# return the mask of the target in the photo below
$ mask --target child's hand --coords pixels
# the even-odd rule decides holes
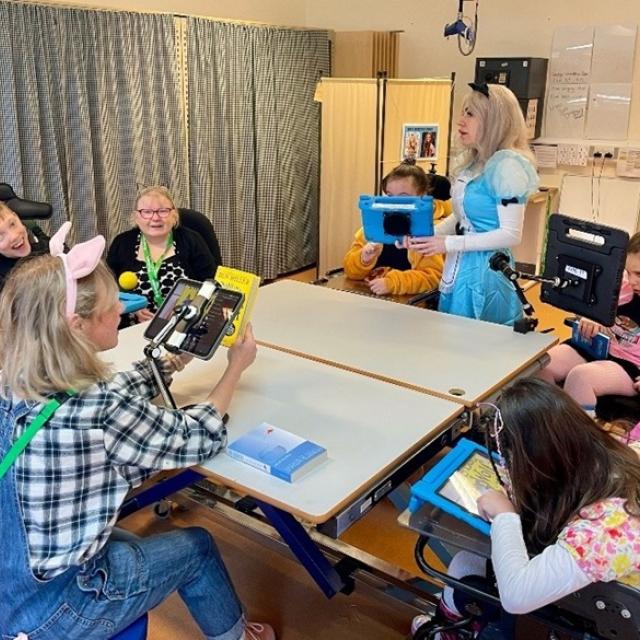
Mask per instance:
[[[389,288],[385,278],[381,277],[372,280],[368,282],[370,289],[374,294],[379,295],[384,295],[389,293]]]
[[[368,264],[372,262],[379,256],[383,248],[383,244],[377,243],[367,242],[361,250],[361,259],[364,264]]]
[[[478,511],[482,518],[491,521],[499,514],[509,512],[516,513],[515,508],[506,495],[498,491],[490,490],[480,496],[477,501]]]
[[[599,324],[584,318],[580,318],[578,330],[581,336],[586,339],[592,339],[596,334],[600,332],[603,327]]]
[[[409,237],[407,245],[407,248],[422,255],[427,256],[442,254],[446,252],[445,243],[445,236],[429,236],[425,237]]]

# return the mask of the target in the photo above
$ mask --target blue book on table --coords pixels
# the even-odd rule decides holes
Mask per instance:
[[[262,423],[227,446],[226,453],[233,458],[252,466],[281,479],[292,482],[318,465],[327,458],[327,452],[325,448],[301,437],[267,423]]]

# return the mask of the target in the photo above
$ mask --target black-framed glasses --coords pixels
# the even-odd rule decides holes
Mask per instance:
[[[152,218],[154,214],[161,218],[166,218],[174,208],[168,208],[164,208],[154,209],[137,209],[136,211],[143,219],[148,220]]]

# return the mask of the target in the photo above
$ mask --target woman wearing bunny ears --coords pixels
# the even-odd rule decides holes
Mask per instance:
[[[36,640],[109,639],[177,590],[206,637],[215,640],[275,639],[271,626],[247,622],[216,545],[207,531],[200,528],[181,529],[142,539],[113,530],[127,492],[157,470],[190,466],[215,455],[225,443],[226,433],[221,417],[226,411],[241,373],[255,360],[256,346],[250,330],[229,349],[227,369],[204,402],[176,412],[151,404],[159,389],[146,363],[136,363],[132,372],[113,374],[97,352],[116,346],[121,308],[115,280],[100,259],[105,245],[101,235],[64,253],[63,240],[70,226],[67,222],[50,241],[51,254],[35,257],[18,265],[11,273],[0,296],[0,432],[0,572],[7,578],[0,581],[0,636]],[[167,380],[186,360],[177,358],[161,367]]]

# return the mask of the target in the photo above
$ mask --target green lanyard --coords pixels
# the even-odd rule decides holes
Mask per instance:
[[[155,306],[160,307],[164,300],[160,290],[160,285],[158,275],[161,265],[167,253],[173,245],[173,235],[171,231],[168,237],[166,246],[160,257],[155,261],[152,260],[148,243],[144,234],[141,234],[141,244],[144,258],[149,279],[153,291]]]
[[[43,407],[35,418],[29,425],[19,439],[14,443],[0,463],[0,479],[2,479],[8,470],[18,457],[24,450],[31,440],[37,433],[48,421],[55,412],[68,398],[63,398],[60,400],[57,398],[53,398]],[[76,392],[72,390],[65,390],[68,397],[74,396]]]

